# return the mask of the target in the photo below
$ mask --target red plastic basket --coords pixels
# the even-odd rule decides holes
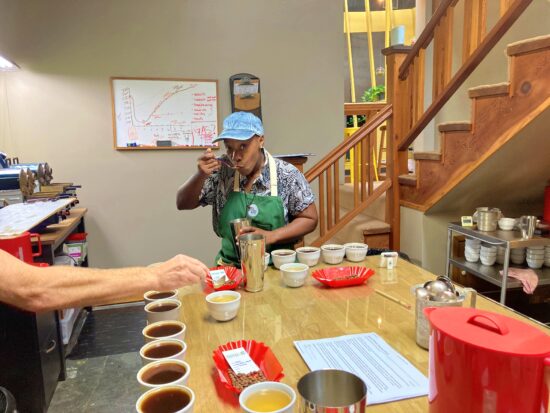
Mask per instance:
[[[327,286],[335,288],[358,285],[362,284],[376,272],[374,270],[366,267],[355,266],[351,267],[330,267],[317,270],[312,273],[312,277]],[[350,278],[353,275],[357,275],[356,277]]]
[[[220,346],[213,352],[213,359],[221,382],[226,388],[238,394],[242,391],[234,387],[231,382],[228,371],[230,367],[222,353],[224,351],[242,347],[249,354],[251,358],[261,370],[268,381],[279,381],[284,377],[283,370],[281,365],[270,348],[263,343],[252,340],[239,340],[241,341],[229,342]]]
[[[243,279],[242,272],[238,268],[230,266],[220,266],[216,267],[210,268],[210,270],[217,270],[224,269],[231,283],[225,284],[218,288],[214,288],[212,279],[209,273],[205,279],[207,286],[211,289],[216,291],[231,290],[235,289],[239,286]]]

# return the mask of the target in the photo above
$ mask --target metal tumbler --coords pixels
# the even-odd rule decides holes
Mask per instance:
[[[415,318],[416,344],[425,349],[429,349],[430,325],[429,321],[424,313],[424,309],[428,307],[446,307],[450,306],[459,307],[463,306],[467,296],[469,294],[471,308],[475,308],[476,305],[477,291],[471,288],[463,288],[455,287],[458,294],[455,301],[435,301],[416,297]],[[423,287],[423,284],[416,284],[411,289],[412,294],[416,296],[416,289]]]
[[[230,225],[232,236],[232,241],[235,252],[238,258],[240,258],[240,250],[235,240],[241,229],[248,226],[251,226],[251,221],[247,218],[239,218],[230,221]]]
[[[345,371],[333,369],[325,369],[311,372],[302,377],[298,382],[297,387],[300,397],[299,413],[343,413],[347,412],[364,413],[367,401],[367,387],[363,380],[351,373]]]
[[[520,219],[519,226],[522,234],[522,238],[525,239],[530,239],[533,237],[535,229],[536,229],[537,221],[537,217],[535,216],[522,216]]]
[[[244,234],[238,237],[238,240],[240,248],[240,257],[241,267],[245,281],[245,290],[251,292],[257,292],[263,290],[264,276],[264,265],[265,243],[265,236],[258,234]]]

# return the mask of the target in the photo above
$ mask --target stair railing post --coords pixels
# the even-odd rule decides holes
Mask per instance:
[[[399,80],[399,69],[411,48],[403,46],[392,46],[381,51],[386,57],[387,70],[386,75],[387,84],[386,99],[393,107],[393,115],[388,119],[386,141],[387,148],[386,155],[386,179],[390,179],[392,185],[386,196],[386,221],[391,225],[390,238],[390,249],[400,250],[400,198],[398,176],[402,173],[407,173],[407,151],[398,151],[398,144],[408,131],[410,127],[411,108],[408,94],[409,86],[406,82],[413,81],[411,76],[404,80]]]

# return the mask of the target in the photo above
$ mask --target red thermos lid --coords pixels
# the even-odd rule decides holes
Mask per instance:
[[[517,356],[543,356],[550,355],[550,336],[542,331],[521,321],[502,315],[472,308],[450,307],[442,307],[438,308],[428,308],[424,310],[431,323],[433,328],[439,330],[455,339],[489,351],[494,351]]]

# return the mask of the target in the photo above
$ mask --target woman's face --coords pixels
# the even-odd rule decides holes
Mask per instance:
[[[260,148],[262,147],[264,138],[256,135],[245,141],[230,139],[225,139],[224,142],[226,149],[227,155],[231,160],[233,164],[239,171],[243,175],[247,176],[252,172],[259,161],[261,157],[261,153]]]

